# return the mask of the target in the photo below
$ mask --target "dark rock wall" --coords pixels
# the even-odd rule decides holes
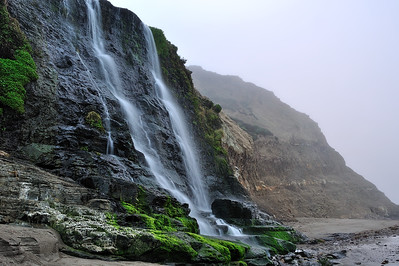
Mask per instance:
[[[19,22],[31,44],[39,76],[38,81],[28,85],[26,99],[26,113],[20,117],[6,119],[6,129],[3,135],[1,147],[21,157],[30,159],[39,165],[51,169],[54,173],[73,178],[90,187],[98,187],[106,192],[111,176],[127,179],[150,174],[137,169],[145,162],[135,150],[127,127],[116,99],[111,95],[105,85],[99,64],[93,52],[86,6],[84,0],[52,1],[9,1],[9,11]],[[151,84],[147,74],[145,41],[141,21],[132,12],[115,8],[105,1],[101,1],[103,22],[107,26],[104,30],[105,45],[110,54],[115,58],[124,88],[132,92],[131,97],[141,97],[145,102]],[[99,114],[104,124],[106,117],[103,101],[106,104],[110,114],[112,132],[115,143],[115,154],[121,157],[120,161],[106,155],[107,136],[105,131],[94,127],[86,122],[86,116],[93,111]],[[141,63],[132,61],[141,59]]]
[[[27,86],[25,114],[21,115],[9,113],[3,117],[0,144],[0,148],[18,157],[29,160],[40,166],[48,169],[53,173],[71,178],[90,188],[96,189],[108,195],[113,178],[129,180],[139,184],[160,189],[149,169],[142,154],[135,150],[124,116],[118,101],[110,92],[103,77],[101,65],[94,53],[85,0],[34,0],[30,1],[18,0],[11,0],[7,3],[10,14],[18,20],[22,29],[32,46],[34,59],[37,65],[39,79]],[[166,109],[161,106],[155,96],[154,82],[149,69],[148,55],[142,22],[135,14],[125,9],[115,8],[108,1],[100,0],[105,51],[115,60],[120,78],[119,82],[126,98],[143,111],[143,119],[147,120],[151,140],[159,149],[163,165],[176,177],[175,182],[184,191],[187,187],[184,168],[179,147],[172,131]],[[198,140],[201,160],[204,164],[205,181],[212,191],[212,197],[223,197],[233,194],[246,194],[239,184],[229,175],[219,175],[215,170],[212,149],[203,139],[205,126],[188,125]],[[184,68],[184,63],[176,53],[178,49],[172,45],[169,55],[173,62],[166,62],[168,71],[173,71],[173,92],[186,111],[187,121],[194,121],[199,112],[195,109],[205,101],[193,89],[189,71]],[[115,156],[107,155],[107,118],[108,116],[115,147]],[[93,126],[87,119],[90,112],[100,116],[101,126]],[[214,112],[209,108],[208,113]],[[167,81],[172,80],[167,76]]]

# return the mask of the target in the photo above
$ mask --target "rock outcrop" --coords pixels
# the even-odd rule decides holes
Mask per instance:
[[[0,223],[10,223],[42,226],[47,225],[57,230],[66,246],[63,251],[74,255],[92,258],[105,258],[139,260],[158,262],[172,261],[179,262],[223,262],[242,259],[246,250],[244,246],[232,244],[227,248],[228,242],[207,240],[197,234],[198,226],[194,220],[188,216],[187,205],[182,205],[167,195],[149,191],[130,182],[119,180],[115,180],[112,191],[109,195],[101,195],[97,192],[81,186],[71,179],[58,177],[48,173],[30,164],[16,159],[0,157],[0,202],[2,207],[0,211]],[[58,253],[58,240],[54,234],[48,236],[54,240],[47,247],[36,244],[39,238],[26,234],[19,244],[6,237],[0,241],[5,250],[0,255],[18,260],[18,255],[22,256],[25,251],[30,249],[38,249],[32,254]],[[240,250],[238,257],[231,257],[236,248]]]
[[[193,73],[193,80],[196,87],[203,95],[222,105],[223,111],[252,136],[248,137],[228,119],[223,119],[223,125],[226,133],[224,144],[228,151],[231,165],[236,171],[236,175],[241,184],[248,190],[252,198],[263,210],[275,215],[281,219],[289,219],[296,217],[374,218],[379,217],[399,217],[399,206],[394,204],[372,184],[346,166],[343,157],[329,146],[318,125],[306,115],[298,112],[282,102],[271,92],[233,76],[224,76],[204,70],[200,67],[193,66],[189,68]]]

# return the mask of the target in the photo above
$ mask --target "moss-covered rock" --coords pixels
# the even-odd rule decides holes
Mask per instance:
[[[11,109],[21,114],[25,112],[24,104],[24,100],[26,92],[24,86],[38,78],[36,70],[36,66],[31,56],[31,48],[23,33],[21,31],[18,23],[15,19],[11,18],[7,10],[6,1],[4,0],[0,0],[0,75],[0,115],[3,115],[3,108],[6,107]]]
[[[267,235],[256,236],[257,241],[258,241],[261,245],[269,248],[272,254],[286,254],[290,252],[294,252],[296,248],[295,244],[289,241],[277,238]]]
[[[118,213],[109,213],[96,210],[81,206],[73,206],[63,207],[59,204],[53,204],[53,207],[46,207],[43,211],[41,215],[48,217],[51,226],[59,232],[65,244],[76,250],[96,256],[106,256],[110,258],[114,258],[166,263],[167,262],[190,263],[220,263],[224,264],[234,261],[239,261],[243,260],[249,247],[245,245],[222,240],[209,238],[192,233],[180,232],[176,231],[170,232],[163,230],[157,230],[128,226],[121,226],[118,222]]]
[[[140,226],[144,228],[155,230],[159,230],[167,232],[173,232],[182,231],[186,232],[199,233],[199,228],[196,220],[189,216],[189,212],[188,208],[169,196],[159,197],[155,200],[156,206],[153,205],[151,200],[146,191],[143,187],[139,187],[137,195],[134,199],[130,199],[131,202],[121,201],[121,204],[125,210],[130,216],[120,216],[120,220],[124,224],[132,226]]]

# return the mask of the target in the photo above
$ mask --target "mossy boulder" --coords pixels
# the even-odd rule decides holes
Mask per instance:
[[[182,204],[172,197],[158,193],[156,196],[143,187],[139,186],[135,197],[129,198],[120,202],[127,215],[123,214],[119,215],[119,220],[123,225],[138,226],[148,229],[165,231],[166,232],[173,232],[182,231],[186,232],[199,233],[199,228],[196,220],[189,216],[190,211],[187,204]]]
[[[59,232],[65,244],[76,250],[82,251],[95,256],[105,256],[112,258],[135,260],[164,263],[170,262],[185,263],[228,263],[232,261],[239,261],[243,259],[245,254],[249,247],[245,245],[216,239],[207,238],[194,233],[178,232],[171,232],[135,227],[119,225],[117,219],[118,215],[111,214],[93,210],[85,207],[68,208],[68,210],[55,207],[56,208],[48,211],[52,227]]]

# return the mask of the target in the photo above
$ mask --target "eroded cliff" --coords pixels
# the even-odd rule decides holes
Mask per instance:
[[[323,217],[356,218],[399,217],[399,207],[393,203],[371,183],[347,167],[342,156],[329,146],[318,125],[306,115],[298,112],[282,102],[271,92],[233,76],[224,76],[204,70],[200,67],[189,67],[193,72],[193,78],[195,86],[201,93],[217,103],[221,104],[225,113],[229,115],[238,124],[253,136],[253,143],[242,138],[243,133],[233,133],[236,142],[242,144],[241,148],[227,137],[225,143],[231,159],[232,167],[236,167],[240,182],[249,192],[251,196],[262,209],[277,216],[281,219],[290,219],[294,217]],[[227,120],[224,127],[236,128]]]

